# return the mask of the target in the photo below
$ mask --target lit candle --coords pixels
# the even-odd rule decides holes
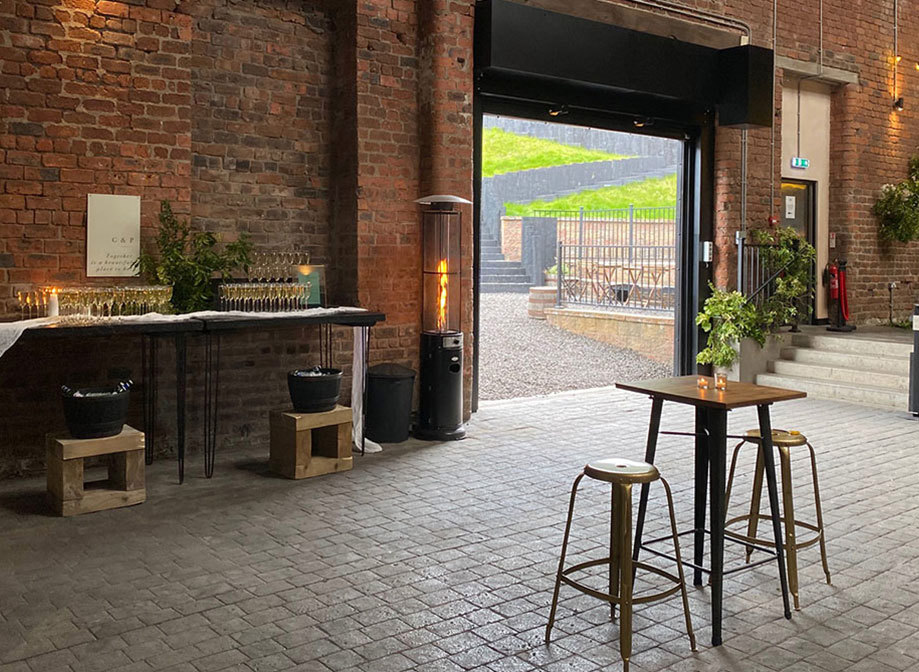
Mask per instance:
[[[697,382],[698,388],[703,389],[708,389],[710,385],[709,379],[704,376],[698,376]]]
[[[726,389],[727,379],[727,374],[723,373],[715,373],[715,385],[717,389],[722,390]]]
[[[59,317],[59,298],[57,294],[57,289],[53,288],[50,293],[47,313],[48,317]]]

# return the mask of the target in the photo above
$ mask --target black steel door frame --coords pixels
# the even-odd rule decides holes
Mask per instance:
[[[699,111],[691,106],[667,106],[667,119],[655,116],[661,109],[652,104],[647,107],[647,114],[637,114],[634,105],[628,103],[619,108],[605,96],[592,96],[589,90],[569,91],[568,94],[583,94],[605,107],[599,109],[589,105],[551,106],[554,111],[563,110],[563,116],[550,115],[547,102],[522,95],[530,86],[519,80],[507,83],[507,95],[496,95],[494,89],[484,94],[477,85],[473,103],[473,253],[473,355],[472,412],[477,411],[479,398],[481,228],[482,140],[483,118],[487,113],[677,139],[683,141],[683,158],[678,189],[681,224],[677,232],[678,260],[675,320],[674,369],[679,376],[696,371],[695,357],[702,337],[694,319],[709,293],[708,284],[712,277],[711,263],[701,263],[701,241],[712,241],[714,236],[714,162],[715,116],[712,110]],[[571,95],[570,100],[580,99],[582,95]]]

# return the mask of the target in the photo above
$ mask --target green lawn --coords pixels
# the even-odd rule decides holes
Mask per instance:
[[[529,204],[505,203],[507,215],[530,215],[536,210],[578,210],[581,206],[586,210],[598,210],[628,208],[630,204],[639,207],[651,207],[674,206],[677,201],[677,175],[674,174],[660,178],[651,178],[626,184],[585,191],[556,199],[550,202],[536,201]]]
[[[628,157],[596,150],[591,150],[563,144],[549,140],[514,134],[498,128],[487,128],[483,130],[482,167],[483,178],[501,174],[551,166],[623,159]]]

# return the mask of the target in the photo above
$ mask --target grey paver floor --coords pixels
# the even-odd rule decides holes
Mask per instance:
[[[161,461],[150,467],[147,504],[64,520],[45,515],[41,479],[0,483],[0,672],[169,670],[173,672],[248,671],[548,670],[578,672],[619,668],[618,631],[603,604],[565,589],[551,646],[541,643],[570,483],[585,460],[613,454],[641,458],[649,405],[648,399],[607,388],[485,404],[470,424],[468,440],[446,445],[409,443],[355,460],[352,472],[293,483],[267,475],[265,446],[254,446],[246,453],[220,454],[214,479],[201,479],[200,456],[190,461],[188,482],[177,486],[174,462]],[[805,400],[776,405],[774,425],[806,431],[818,450],[833,586],[824,583],[816,547],[801,551],[801,611],[783,620],[774,564],[733,575],[725,584],[725,646],[710,647],[708,588],[690,588],[691,607],[700,652],[690,653],[677,599],[637,608],[633,671],[919,670],[919,423],[907,416],[829,402]],[[603,551],[609,494],[598,484],[584,485],[578,504],[572,559]],[[674,487],[680,523],[691,521],[692,450],[685,437],[662,436],[658,463]],[[687,408],[665,404],[664,429],[688,430],[692,416]],[[735,513],[749,490],[753,453],[747,451],[735,488]],[[809,517],[806,462],[795,462],[800,517]],[[650,534],[665,529],[661,488],[654,488],[649,517]],[[734,411],[728,428],[736,433],[754,424],[752,411]]]

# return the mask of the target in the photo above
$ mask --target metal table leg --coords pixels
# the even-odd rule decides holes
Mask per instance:
[[[776,556],[783,600],[785,619],[791,619],[791,612],[785,562],[782,527],[779,506],[774,460],[774,447],[772,441],[770,413],[768,405],[761,405],[757,407],[761,440],[760,447],[766,477],[773,528]]]
[[[647,441],[646,445],[645,462],[653,465],[656,455],[656,449],[659,432],[663,398],[653,398]],[[641,542],[649,492],[650,484],[644,483],[641,487],[634,542],[633,555],[633,561],[638,562],[641,548]]]
[[[705,518],[707,506],[707,484],[709,460],[708,420],[706,408],[696,407],[695,412],[695,446],[694,457],[695,461],[694,506],[694,558],[693,585],[702,586],[702,564],[704,559],[705,525]]]
[[[361,334],[363,341],[363,364],[362,389],[361,394],[362,398],[361,421],[361,455],[365,455],[366,433],[366,421],[368,397],[369,363],[370,339],[371,327],[361,327]]]
[[[144,419],[145,445],[145,463],[151,466],[155,453],[156,425],[156,415],[158,391],[158,365],[157,360],[158,340],[153,334],[143,334],[142,339],[142,364]]]
[[[726,434],[727,412],[721,409],[708,409],[710,488],[711,575],[710,573],[712,612],[712,646],[722,645],[722,614],[724,565],[725,493]]]
[[[176,402],[177,424],[177,445],[178,463],[179,483],[184,483],[185,443],[186,436],[185,420],[186,410],[185,406],[186,390],[186,357],[187,353],[186,334],[178,331],[175,335],[176,370]]]
[[[211,478],[214,472],[216,452],[220,357],[220,335],[205,332],[205,355],[204,376],[205,380],[204,427],[204,469],[206,478]]]

